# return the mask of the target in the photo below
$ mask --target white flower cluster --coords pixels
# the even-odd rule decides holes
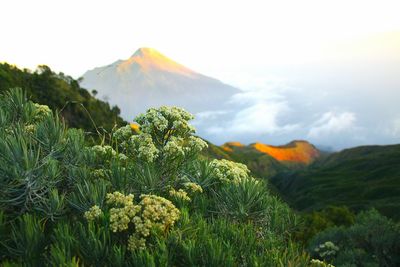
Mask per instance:
[[[29,124],[24,127],[24,128],[27,133],[34,133],[36,129],[36,125],[32,124]]]
[[[119,128],[113,133],[113,137],[121,144],[122,144],[128,140],[133,135],[133,131],[130,125],[129,124],[127,125]]]
[[[96,169],[92,171],[93,178],[94,177],[98,179],[106,179],[107,177],[107,170],[103,169]]]
[[[171,137],[170,139],[162,149],[164,156],[173,159],[177,157],[183,157],[192,154],[200,152],[203,149],[208,146],[207,143],[200,138],[193,136],[189,136],[186,141],[184,138],[178,137]]]
[[[182,189],[176,190],[173,188],[172,187],[169,191],[169,195],[174,198],[179,199],[185,201],[191,201],[191,199],[188,195],[187,192]]]
[[[183,144],[183,138],[174,136],[170,138],[170,139],[163,148],[162,150],[163,150],[165,156],[172,158],[185,155]]]
[[[116,152],[111,146],[107,145],[103,146],[100,145],[96,145],[91,148],[93,152],[97,153],[95,154],[101,157],[108,156],[116,156],[117,153]]]
[[[154,195],[141,195],[141,200],[140,204],[143,208],[142,217],[144,221],[148,220],[153,223],[151,225],[159,229],[157,230],[165,231],[172,227],[179,218],[180,216],[180,211],[174,206],[172,202],[162,197]]]
[[[213,173],[217,179],[223,182],[229,182],[238,183],[243,180],[251,179],[255,179],[249,175],[250,171],[247,167],[246,165],[223,159],[221,160],[214,159],[216,160],[211,161],[210,165],[213,170]]]
[[[94,206],[89,209],[89,210],[84,213],[84,217],[89,221],[93,221],[94,220],[102,215],[102,210],[98,207],[100,206],[95,205]]]
[[[135,234],[133,234],[129,236],[128,241],[128,250],[133,251],[138,250],[142,250],[146,249],[146,239]]]
[[[310,264],[311,262],[311,267],[335,267],[334,265],[326,263],[326,262],[318,260],[319,259],[311,259]]]
[[[183,200],[181,201],[186,201],[190,202],[191,200],[190,196],[189,196],[188,192],[195,193],[199,192],[200,193],[204,192],[201,186],[195,183],[191,182],[185,182],[187,183],[183,183],[185,190],[184,189],[180,189],[176,190],[177,189],[171,188],[168,192],[170,196],[176,199]]]
[[[134,228],[134,232],[128,237],[128,249],[132,251],[139,249],[141,250],[146,248],[146,239],[150,234],[152,229],[158,230],[164,232],[171,228],[179,218],[180,212],[169,200],[155,195],[141,195],[141,200],[139,204],[135,205],[134,202],[134,198],[133,194],[125,195],[117,191],[111,194],[107,194],[107,204],[117,206],[110,209],[110,225],[113,232],[120,232],[129,230],[130,225]]]
[[[147,162],[153,162],[157,157],[159,153],[159,151],[154,144],[152,138],[149,134],[143,133],[142,133],[138,135],[134,135],[130,138],[131,144],[133,148],[136,153],[135,157]]]
[[[152,195],[141,195],[141,201],[139,204],[143,208],[141,217],[138,216],[134,217],[133,222],[134,223],[136,232],[129,237],[128,244],[128,249],[132,251],[137,249],[142,250],[146,248],[146,239],[144,239],[150,235],[151,228],[159,231],[164,232],[170,229],[179,218],[180,212],[170,201],[164,198],[158,196]]]
[[[34,104],[35,110],[34,121],[39,122],[43,120],[43,119],[51,114],[51,109],[46,105],[42,105],[35,103]]]
[[[152,108],[148,110],[145,114],[141,114],[137,116],[135,120],[140,126],[141,131],[145,133],[151,134],[163,132],[168,129],[175,132],[175,136],[181,136],[185,134],[190,134],[195,132],[195,129],[187,122],[193,119],[193,116],[182,108],[163,106],[159,108]]]
[[[199,184],[191,182],[186,182],[185,184],[184,182],[184,187],[194,193],[196,192],[203,193],[203,189]]]
[[[133,201],[134,195],[130,194],[126,196],[119,192],[115,192],[111,194],[107,194],[107,204],[111,204],[118,206],[123,206],[116,208],[110,208],[110,225],[113,232],[120,232],[128,229],[131,221],[142,208],[138,205],[134,205]]]
[[[104,159],[109,159],[113,157],[116,157],[121,160],[127,160],[127,156],[125,154],[121,153],[117,153],[111,146],[107,145],[101,146],[103,145],[96,145],[92,147],[91,148],[91,149],[99,158]]]
[[[195,152],[199,152],[203,150],[203,149],[208,147],[208,144],[202,139],[198,137],[192,136],[190,136],[188,142],[188,146],[190,150],[190,151]]]
[[[122,161],[126,161],[128,158],[125,154],[121,153],[118,154],[118,159]]]
[[[152,162],[162,155],[162,160],[173,160],[187,156],[199,152],[207,146],[207,143],[201,139],[192,135],[196,130],[187,122],[194,118],[191,114],[180,108],[164,106],[157,109],[151,108],[144,114],[139,115],[136,119],[140,126],[140,132],[136,135],[130,137],[130,150],[134,156],[144,161]],[[114,135],[116,139],[122,140],[129,135],[131,130],[127,126],[123,129],[117,130]]]
[[[34,112],[32,120],[30,124],[26,124],[24,127],[24,129],[26,132],[31,134],[35,132],[37,128],[37,124],[44,120],[45,118],[51,114],[51,109],[46,105],[42,105],[35,103],[33,103],[34,110],[33,108],[33,110]]]
[[[321,258],[325,258],[333,256],[339,251],[339,247],[337,247],[334,243],[330,241],[327,241],[323,244],[321,244],[316,248],[313,250],[318,253]]]

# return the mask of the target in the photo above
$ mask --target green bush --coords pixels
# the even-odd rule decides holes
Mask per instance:
[[[230,183],[222,187],[222,189],[216,192],[217,212],[221,213],[222,215],[230,217],[234,220],[243,222],[252,221],[257,223],[262,221],[267,220],[268,206],[269,208],[268,197],[268,192],[265,184],[260,181],[253,179],[240,180],[238,183]]]
[[[318,234],[310,241],[309,250],[314,256],[331,261],[338,266],[344,265],[365,266],[398,266],[400,263],[400,225],[379,214],[376,210],[373,209],[365,212],[362,212],[356,216],[354,224],[348,227],[337,227],[329,228]],[[338,249],[333,253],[324,253],[327,242],[332,242]]]
[[[245,166],[230,162],[210,162],[201,157],[199,153],[207,144],[195,135],[194,128],[188,123],[192,116],[182,109],[165,107],[150,110],[137,118],[140,130],[135,132],[129,125],[114,129],[110,137],[93,146],[85,137],[82,130],[70,129],[48,108],[29,101],[23,91],[18,89],[9,92],[0,98],[0,239],[0,266],[9,266],[191,266],[307,266],[310,259],[301,247],[290,240],[296,224],[296,217],[288,207],[270,194],[264,182],[252,177]]]

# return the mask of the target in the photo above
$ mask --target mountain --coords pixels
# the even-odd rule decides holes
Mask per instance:
[[[321,209],[330,205],[345,205],[356,210],[367,209],[365,208],[374,207],[387,216],[400,220],[400,145],[388,145],[386,146],[366,146],[347,149],[330,155],[317,161],[307,169],[290,173],[281,173],[272,178],[271,181],[276,187],[284,198],[296,209],[308,211]]]
[[[151,107],[157,107],[163,105],[173,105],[185,108],[192,113],[215,110],[221,109],[226,101],[233,95],[241,91],[231,86],[225,84],[213,78],[197,73],[170,59],[154,49],[148,48],[139,48],[128,60],[119,60],[109,65],[96,68],[86,72],[83,76],[82,86],[96,90],[100,98],[107,99],[110,103],[120,106],[122,117],[131,121],[133,117]]]

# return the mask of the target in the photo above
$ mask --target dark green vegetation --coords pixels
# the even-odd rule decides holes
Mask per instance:
[[[379,214],[376,210],[372,209],[361,213],[356,216],[354,223],[348,226],[333,227],[329,228],[318,234],[312,239],[309,245],[309,250],[312,256],[316,258],[320,258],[328,262],[332,262],[336,266],[400,266],[400,225]]]
[[[302,213],[302,221],[301,225],[295,234],[296,240],[306,245],[310,242],[310,239],[320,232],[321,232],[328,228],[338,226],[349,226],[354,224],[355,218],[355,214],[345,206],[330,206],[320,211],[314,211],[310,213]]]
[[[400,217],[400,145],[390,145],[386,146],[372,146],[358,147],[344,150],[340,152],[332,154],[324,159],[316,162],[306,170],[288,173],[282,173],[272,178],[271,183],[276,186],[286,200],[295,208],[299,210],[306,211],[319,210],[330,205],[334,205],[338,206],[345,205],[355,211],[364,210],[373,207],[387,216],[399,220]]]
[[[0,266],[207,266],[309,266],[309,256],[291,238],[297,227],[297,218],[287,206],[271,194],[262,180],[251,178],[246,167],[232,162],[214,160],[210,162],[199,158],[198,153],[204,146],[187,123],[191,116],[178,109],[155,109],[138,119],[142,133],[136,134],[129,126],[120,128],[114,132],[109,143],[89,146],[82,131],[77,129],[68,129],[56,115],[45,106],[37,105],[27,100],[21,90],[14,90],[0,97]]]
[[[9,89],[19,87],[24,89],[29,97],[35,102],[49,106],[52,110],[56,110],[60,111],[62,117],[69,126],[82,129],[88,132],[97,133],[97,131],[103,134],[103,129],[109,132],[115,125],[119,126],[123,124],[123,120],[119,117],[120,111],[116,106],[112,107],[107,103],[97,99],[91,95],[88,91],[80,87],[78,81],[62,73],[56,74],[51,69],[46,66],[39,66],[36,72],[31,72],[26,69],[21,70],[14,66],[5,63],[0,65],[0,93],[3,93]]]

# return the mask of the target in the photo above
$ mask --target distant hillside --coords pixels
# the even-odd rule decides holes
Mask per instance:
[[[207,153],[212,157],[229,159],[246,164],[258,177],[269,178],[280,173],[292,170],[303,169],[309,164],[319,157],[320,153],[313,145],[305,141],[293,141],[288,144],[281,146],[273,146],[257,143],[246,146],[238,142],[228,142],[219,147],[218,146],[210,145]]]
[[[308,164],[312,163],[316,159],[320,157],[320,152],[313,145],[306,141],[293,141],[283,146],[273,146],[260,143],[256,143],[252,145],[255,149],[259,151],[267,154],[279,161],[288,162]]]
[[[0,65],[0,93],[4,92],[8,89],[18,87],[22,88],[33,101],[42,104],[48,105],[51,109],[61,111],[62,116],[70,127],[81,128],[90,132],[96,132],[95,125],[99,128],[103,128],[109,131],[116,125],[121,125],[125,123],[120,116],[120,112],[119,108],[115,106],[111,107],[108,103],[97,99],[90,94],[86,89],[81,88],[78,81],[62,73],[56,74],[48,66],[39,66],[35,73],[26,69],[22,70],[14,66],[5,63]]]
[[[123,118],[130,120],[139,113],[145,112],[149,107],[157,107],[163,105],[172,105],[182,107],[193,113],[204,111],[217,110],[222,108],[224,103],[233,95],[241,91],[236,88],[227,85],[215,79],[195,72],[163,55],[154,49],[148,48],[141,48],[134,53],[128,60],[119,60],[109,65],[96,68],[86,72],[83,76],[83,80],[82,84],[84,87],[97,90],[100,98],[107,99],[110,103],[120,106]]]
[[[314,163],[309,169],[292,173],[282,173],[272,178],[272,182],[286,199],[296,208],[300,210],[317,210],[325,207],[329,205],[346,205],[354,209],[358,210],[370,207],[375,207],[384,214],[393,218],[400,219],[400,145],[389,145],[387,146],[366,146],[347,149],[329,156]]]

